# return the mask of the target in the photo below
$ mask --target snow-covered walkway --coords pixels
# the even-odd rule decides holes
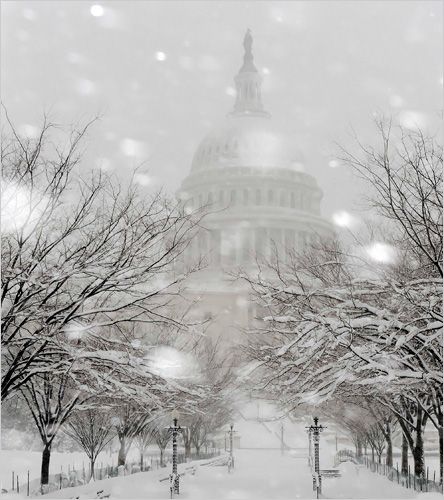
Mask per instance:
[[[196,474],[187,476],[182,479],[180,497],[192,500],[281,499],[312,498],[311,475],[305,459],[286,455],[282,457],[278,450],[235,450],[236,468],[233,474],[228,474],[226,467],[198,466]],[[134,498],[155,499],[169,498],[169,485],[167,481],[160,483],[158,478],[169,474],[169,470],[140,473],[121,478],[115,478],[80,487],[63,490],[46,495],[46,498],[75,498],[86,499],[97,498],[97,491],[103,490],[105,495],[110,494],[109,498],[130,499]],[[403,488],[365,469],[349,463],[341,464],[342,477],[334,479],[324,479],[323,494],[324,498],[416,498],[415,492]],[[434,494],[426,497],[433,498]]]

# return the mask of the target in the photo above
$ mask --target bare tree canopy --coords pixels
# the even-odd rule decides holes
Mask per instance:
[[[71,133],[65,145],[54,145],[51,136],[56,126],[46,120],[37,140],[22,139],[9,121],[10,135],[2,143],[3,216],[2,253],[2,305],[3,309],[2,350],[2,398],[16,391],[36,374],[59,369],[65,359],[72,360],[72,347],[84,337],[95,343],[95,359],[99,350],[126,350],[129,339],[119,333],[119,325],[132,322],[162,325],[173,322],[178,329],[183,325],[168,306],[177,294],[184,275],[174,272],[174,263],[188,243],[196,223],[191,215],[187,215],[158,192],[142,199],[134,186],[124,187],[102,173],[92,172],[89,178],[79,176],[77,170],[81,157],[81,141],[91,124]],[[51,364],[53,355],[57,361]]]
[[[265,264],[257,276],[242,274],[242,278],[250,283],[253,295],[261,311],[245,351],[251,360],[257,389],[276,395],[288,410],[303,404],[319,405],[331,399],[339,400],[349,393],[375,399],[397,419],[408,442],[415,460],[416,475],[424,474],[423,445],[422,433],[427,420],[431,421],[438,431],[442,451],[442,239],[442,148],[434,138],[401,130],[400,142],[395,148],[390,141],[390,129],[378,123],[383,145],[382,151],[361,146],[362,157],[345,153],[344,158],[368,181],[370,202],[383,218],[389,220],[385,237],[396,251],[396,261],[386,265],[378,265],[338,241],[318,241],[304,254],[293,254],[285,260],[277,253]],[[376,425],[370,432],[376,452],[381,453],[380,443],[388,436],[387,427]]]

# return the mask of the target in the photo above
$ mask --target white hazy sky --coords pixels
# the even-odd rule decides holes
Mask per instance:
[[[421,125],[435,131],[442,107],[442,3],[438,1],[294,1],[290,2],[142,1],[1,1],[1,78],[2,100],[18,129],[31,135],[46,111],[57,122],[66,124],[101,114],[102,118],[89,135],[85,163],[126,175],[143,160],[153,186],[163,185],[174,191],[189,171],[193,153],[203,136],[231,110],[233,77],[241,65],[243,37],[247,27],[253,31],[255,63],[264,74],[263,101],[278,125],[286,128],[305,158],[306,170],[314,174],[325,193],[323,212],[326,216],[341,210],[352,210],[360,191],[343,167],[334,166],[335,140],[345,145],[352,142],[348,134],[352,126],[364,141],[373,139],[373,113],[384,113],[409,126]]]

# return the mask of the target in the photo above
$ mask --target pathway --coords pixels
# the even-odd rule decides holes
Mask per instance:
[[[311,479],[310,472],[305,459],[292,457],[289,453],[282,457],[279,450],[235,450],[235,472],[229,475],[225,467],[199,466],[196,475],[182,478],[180,498],[192,500],[246,500],[312,498]],[[159,477],[168,475],[169,470],[135,474],[122,478],[115,478],[80,487],[63,490],[47,495],[48,498],[97,498],[97,491],[104,490],[104,494],[110,494],[110,498],[130,499],[135,498],[160,499],[169,497],[169,486],[167,482],[159,483]],[[415,498],[414,492],[405,489],[361,467],[348,463],[340,465],[343,473],[341,478],[324,478],[323,498],[352,498],[356,499],[373,498]],[[325,463],[325,467],[332,465]]]

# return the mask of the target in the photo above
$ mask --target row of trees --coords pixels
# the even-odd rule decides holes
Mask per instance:
[[[140,452],[140,468],[144,467],[144,457],[149,446],[157,446],[160,452],[160,465],[164,466],[164,454],[167,447],[171,442],[171,430],[172,420],[171,416],[164,412],[151,419],[144,413],[132,405],[127,405],[117,413],[96,408],[82,411],[76,411],[69,419],[63,431],[68,436],[84,451],[90,462],[91,477],[95,479],[95,464],[100,453],[116,439],[119,443],[118,466],[127,466],[127,453],[134,444]],[[216,433],[229,419],[200,414],[198,415],[185,415],[183,419],[189,425],[185,426],[181,421],[182,431],[179,435],[179,441],[183,444],[185,451],[185,458],[191,458],[192,445],[195,449],[198,457],[200,453],[202,445],[208,446],[211,440],[210,435]],[[218,410],[212,406],[211,410]]]
[[[1,159],[2,164],[2,400],[7,406],[16,401],[25,404],[35,424],[43,444],[41,484],[48,484],[51,447],[63,428],[87,450],[92,463],[115,429],[121,444],[118,462],[124,462],[129,443],[153,420],[177,407],[186,415],[198,415],[205,404],[218,404],[224,396],[224,384],[206,379],[203,373],[213,361],[206,354],[210,348],[202,341],[201,326],[186,320],[191,305],[181,294],[182,285],[189,273],[199,269],[200,262],[179,269],[176,264],[198,228],[202,213],[187,214],[180,206],[159,192],[141,195],[136,185],[81,166],[82,143],[92,124],[65,134],[64,130],[46,120],[37,139],[22,138],[8,118],[8,126],[2,141]],[[158,371],[152,363],[157,345],[167,345],[179,350],[193,352],[197,374],[191,378],[178,377],[171,373]],[[108,415],[115,413],[119,423],[110,423]]]
[[[391,250],[390,260],[385,254],[376,256],[382,263],[371,259],[365,245],[354,235],[350,247],[338,239],[318,240],[304,255],[290,251],[290,264],[276,251],[271,259],[262,263],[259,275],[241,273],[241,278],[248,281],[262,313],[253,329],[254,334],[245,350],[255,369],[251,375],[257,388],[270,394],[279,394],[287,410],[291,411],[301,405],[327,405],[329,418],[340,415],[339,422],[347,422],[359,450],[364,443],[370,443],[376,454],[381,455],[384,442],[387,450],[387,462],[391,465],[391,437],[395,421],[402,433],[404,454],[408,446],[413,456],[415,475],[424,475],[424,428],[429,421],[437,430],[440,455],[440,476],[442,481],[443,426],[442,402],[442,147],[435,139],[417,131],[393,130],[390,124],[379,122],[381,146],[373,149],[359,144],[358,153],[343,152],[342,161],[367,182],[367,204],[378,216],[378,229],[371,229],[370,242],[381,241]]]

